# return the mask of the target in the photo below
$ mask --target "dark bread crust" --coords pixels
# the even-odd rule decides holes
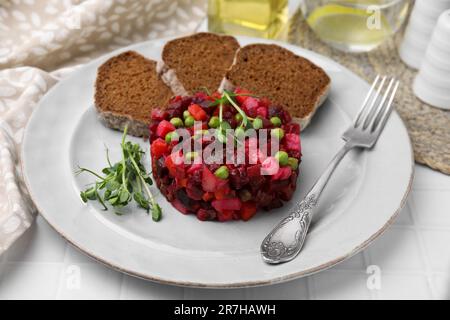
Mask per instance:
[[[138,120],[134,119],[128,115],[109,112],[110,111],[105,112],[99,112],[98,115],[100,121],[107,127],[121,131],[123,131],[126,125],[128,127],[127,132],[129,134],[138,137],[149,137],[149,124],[145,122]]]
[[[327,95],[330,84],[330,79],[323,69],[304,58],[296,55],[288,50],[276,45],[262,44],[253,44],[240,48],[237,53],[235,62],[226,75],[226,80],[234,86],[238,86],[248,90],[257,95],[267,96],[274,103],[282,106],[288,110],[292,116],[299,118],[305,127],[317,108],[323,101]]]
[[[212,92],[218,89],[225,74],[232,64],[236,53],[240,46],[236,39],[231,36],[202,32],[169,41],[164,47],[162,54],[162,59],[168,68],[174,70],[178,79],[189,94],[193,93],[202,87],[206,87]]]
[[[103,123],[109,127],[116,129],[122,130],[127,123],[129,127],[128,130],[130,134],[138,136],[148,136],[148,125],[151,119],[151,110],[155,107],[164,107],[173,94],[170,88],[166,86],[156,73],[156,62],[148,59],[133,51],[127,51],[111,58],[99,67],[95,87],[95,106]]]

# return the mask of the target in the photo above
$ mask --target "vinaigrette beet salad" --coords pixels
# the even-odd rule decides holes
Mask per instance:
[[[152,167],[155,182],[162,193],[173,206],[184,214],[195,214],[199,220],[215,220],[222,221],[251,219],[259,209],[268,210],[281,207],[283,202],[291,199],[296,187],[301,157],[300,134],[300,127],[282,107],[272,104],[268,99],[255,96],[243,89],[237,89],[233,92],[213,93],[200,92],[188,97],[174,97],[165,109],[153,109],[150,127],[150,136]]]

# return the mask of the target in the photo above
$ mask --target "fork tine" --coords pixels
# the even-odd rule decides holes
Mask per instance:
[[[373,131],[375,130],[375,122],[378,121],[383,112],[385,105],[385,103],[390,93],[392,86],[395,82],[395,78],[392,78],[389,83],[387,88],[382,98],[380,103],[378,104],[376,109],[371,120],[366,128],[370,128],[372,132]]]
[[[378,105],[376,104],[383,88],[386,80],[388,76],[384,76],[378,88],[374,97],[371,102],[370,106],[364,120],[363,121],[363,127],[361,128],[366,129],[368,126],[370,121],[373,119],[374,115],[374,111],[375,109]]]
[[[400,83],[401,82],[397,80],[391,94],[386,108],[385,109],[383,114],[380,119],[376,124],[376,128],[373,130],[376,131],[378,135],[379,134],[380,134],[386,124],[390,114],[393,108],[393,101],[398,88]]]
[[[368,104],[370,98],[377,84],[380,77],[380,75],[377,75],[373,82],[371,87],[365,98],[364,103],[363,101],[362,106],[358,112],[355,118],[354,125],[354,127],[357,127],[360,119],[364,112]]]

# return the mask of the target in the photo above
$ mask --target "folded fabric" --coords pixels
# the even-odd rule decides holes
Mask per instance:
[[[115,0],[49,0],[16,0],[3,2],[0,6],[0,98],[0,255],[30,226],[37,211],[27,195],[27,191],[23,184],[20,161],[21,142],[26,123],[34,108],[45,93],[62,78],[84,63],[102,54],[133,43],[161,37],[189,33],[196,30],[205,17],[205,0]]]

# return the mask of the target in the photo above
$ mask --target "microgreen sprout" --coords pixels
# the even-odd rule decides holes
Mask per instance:
[[[109,158],[109,152],[107,148],[106,154],[108,166],[102,169],[103,176],[87,168],[79,167],[77,174],[85,172],[93,175],[100,180],[95,182],[92,186],[79,194],[83,202],[87,202],[90,200],[97,200],[102,206],[104,210],[108,210],[107,203],[114,208],[116,214],[121,215],[120,209],[126,206],[133,200],[149,214],[151,210],[153,220],[158,222],[161,218],[162,210],[155,200],[150,190],[149,186],[153,184],[152,180],[141,162],[142,156],[144,153],[139,145],[126,140],[127,132],[127,127],[125,127],[121,142],[122,160],[112,165]]]
[[[234,140],[239,144],[243,143],[237,138],[244,136],[242,133],[243,131],[245,134],[245,130],[248,126],[249,122],[253,122],[255,119],[248,116],[239,106],[235,101],[234,98],[238,96],[247,96],[256,97],[255,95],[242,93],[234,93],[230,91],[224,90],[221,97],[209,104],[210,107],[219,105],[219,112],[218,133],[218,137],[221,142],[225,142],[227,137],[226,130],[229,129],[229,124],[223,120],[223,104],[230,104],[238,113],[240,118],[242,119],[240,125],[237,129],[239,131],[239,135],[235,135]]]

